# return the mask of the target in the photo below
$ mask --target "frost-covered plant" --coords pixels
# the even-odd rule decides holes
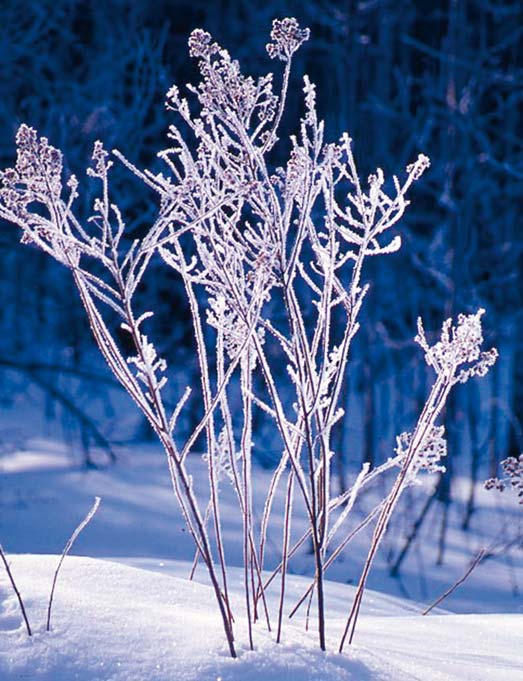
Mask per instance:
[[[380,168],[362,183],[356,167],[350,137],[345,133],[337,143],[325,143],[323,122],[317,118],[315,86],[304,77],[304,112],[286,164],[273,169],[267,156],[278,141],[278,129],[284,110],[293,55],[310,34],[293,19],[274,20],[268,55],[285,63],[280,88],[276,93],[272,73],[254,79],[242,74],[238,63],[203,30],[194,30],[189,40],[190,55],[198,60],[201,82],[189,88],[191,103],[173,86],[167,94],[167,107],[178,119],[169,129],[170,146],[158,154],[165,164],[164,174],[139,170],[117,151],[112,153],[160,197],[159,215],[143,239],[126,243],[124,217],[109,196],[109,175],[113,162],[101,143],[96,143],[89,175],[102,186],[91,217],[84,225],[74,212],[79,182],[72,176],[63,188],[61,154],[29,127],[21,126],[17,136],[17,166],[2,173],[0,216],[22,228],[24,241],[37,245],[71,270],[96,341],[111,370],[144,413],[166,451],[174,489],[196,547],[196,559],[204,562],[214,589],[231,655],[236,655],[220,509],[221,484],[224,478],[232,483],[243,520],[244,593],[251,649],[254,645],[252,625],[262,608],[269,628],[270,618],[264,594],[269,581],[281,577],[276,640],[281,640],[288,560],[302,543],[311,539],[315,579],[306,596],[316,596],[319,645],[326,649],[323,575],[358,530],[376,520],[375,532],[346,631],[352,637],[367,576],[396,503],[407,485],[414,483],[419,472],[440,470],[446,451],[442,428],[435,423],[453,384],[484,373],[495,359],[495,352],[480,354],[482,312],[445,322],[439,343],[429,346],[420,322],[418,340],[438,376],[413,433],[399,436],[395,456],[373,471],[365,464],[350,490],[338,497],[331,496],[332,429],[343,416],[340,395],[361,308],[370,285],[363,280],[366,260],[398,251],[402,237],[394,230],[408,205],[407,192],[430,164],[423,154],[407,167],[404,179],[386,180]],[[189,302],[198,358],[203,407],[201,420],[181,448],[173,438],[177,420],[190,394],[188,387],[175,408],[168,409],[164,394],[168,365],[143,327],[152,313],[135,311],[135,295],[156,253],[181,278]],[[282,450],[269,487],[259,530],[253,520],[253,410],[262,412],[278,431]],[[391,490],[362,523],[334,545],[360,491],[380,474],[400,466]],[[276,490],[285,483],[281,562],[267,583],[262,581],[267,537]],[[202,433],[205,437],[210,497],[206,509],[199,506],[189,470],[189,457]],[[292,546],[293,502],[297,492],[306,511],[309,528]],[[134,350],[125,353],[111,329],[108,312],[117,317]]]
[[[495,489],[499,491],[504,491],[507,487],[511,488],[516,492],[518,499],[518,503],[523,506],[523,452],[519,457],[511,456],[500,462],[505,476],[500,478],[497,477],[486,480],[485,485],[487,490]]]
[[[165,361],[159,357],[141,327],[151,313],[135,314],[133,306],[134,295],[169,219],[163,210],[145,238],[126,247],[123,239],[125,224],[117,206],[110,202],[108,174],[113,164],[101,143],[96,142],[93,154],[93,167],[87,173],[101,184],[101,196],[95,200],[92,214],[85,228],[74,213],[74,202],[77,197],[78,181],[72,175],[67,182],[68,193],[65,197],[62,182],[62,155],[32,129],[22,124],[17,134],[17,160],[15,168],[3,171],[2,178],[0,215],[23,229],[22,241],[36,245],[70,269],[98,346],[110,368],[147,418],[166,451],[174,489],[195,544],[208,570],[223,620],[231,655],[235,655],[231,618],[225,581],[220,584],[204,519],[200,510],[184,460],[184,454],[178,450],[173,435],[178,416],[188,396],[186,391],[174,411],[168,412],[163,400]],[[135,354],[126,357],[120,349],[103,313],[101,304],[108,306],[116,315],[131,340]]]
[[[433,346],[429,345],[421,319],[418,317],[418,333],[415,339],[424,351],[426,363],[434,369],[436,378],[412,433],[405,433],[398,438],[397,454],[400,458],[400,471],[389,493],[385,499],[374,530],[370,547],[340,645],[340,653],[347,639],[352,642],[368,574],[393,512],[404,490],[415,478],[418,472],[424,468],[430,471],[441,470],[440,459],[447,454],[443,437],[443,428],[435,425],[453,386],[459,382],[464,383],[474,376],[484,376],[497,359],[497,350],[493,348],[486,352],[480,351],[483,340],[481,320],[485,310],[481,309],[475,314],[458,316],[457,324],[453,325],[452,319],[447,319],[443,324],[440,339]]]

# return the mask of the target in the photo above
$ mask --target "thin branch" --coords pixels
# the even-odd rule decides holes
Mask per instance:
[[[437,599],[420,614],[426,615],[430,612],[448,597],[458,589],[461,584],[463,584],[472,572],[482,561],[486,557],[487,551],[487,547],[482,547],[471,562],[468,568],[462,576]]]
[[[51,613],[55,589],[60,569],[65,558],[71,549],[79,535],[92,519],[96,513],[100,505],[101,501],[101,497],[95,497],[93,505],[85,517],[77,527],[65,545],[58,564],[54,574],[51,590],[48,603],[46,626],[46,630],[50,632],[51,617]]]
[[[9,580],[16,595],[25,624],[28,636],[32,636],[32,631],[28,619],[24,604],[20,593],[18,589],[13,576],[9,565],[4,552],[2,545],[0,543],[0,557],[4,564]]]

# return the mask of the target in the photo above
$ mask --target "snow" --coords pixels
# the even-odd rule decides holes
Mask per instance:
[[[305,632],[303,610],[285,626],[283,643],[278,646],[262,624],[255,625],[255,651],[248,651],[241,588],[241,569],[230,568],[239,659],[229,659],[214,598],[202,568],[197,570],[195,582],[187,581],[193,550],[171,492],[163,456],[154,448],[136,448],[121,454],[118,465],[99,471],[81,472],[69,461],[66,450],[55,443],[35,440],[25,450],[0,458],[0,536],[36,634],[28,639],[17,604],[4,573],[0,571],[0,680],[78,681],[300,681],[304,680],[401,681],[520,681],[523,677],[523,601],[511,587],[505,560],[491,559],[474,571],[457,598],[448,599],[436,613],[421,618],[422,603],[398,597],[398,581],[386,577],[386,563],[377,563],[373,584],[381,591],[367,591],[354,646],[341,655],[335,653],[355,587],[340,581],[357,576],[357,562],[349,558],[332,569],[335,580],[327,582],[328,654],[318,651],[314,629]],[[465,545],[455,526],[451,529],[447,564],[437,574],[429,559],[433,548],[425,541],[426,579],[432,600],[464,570],[475,542],[487,540],[485,527],[495,534],[498,509],[486,495]],[[95,495],[102,496],[102,507],[65,560],[57,583],[50,634],[44,631],[48,595],[59,554],[68,537],[89,508]],[[230,565],[241,565],[241,522],[224,487],[224,532]],[[309,585],[304,553],[293,562],[286,599],[287,611]],[[512,558],[510,575],[520,584],[523,575],[520,552]],[[414,561],[405,565],[404,582],[414,591]],[[196,458],[193,465],[196,487],[200,487],[204,467]],[[268,592],[269,607],[274,611],[279,593],[276,587]],[[280,530],[277,526],[272,535],[275,561]],[[257,470],[261,493],[269,474]],[[453,609],[476,614],[450,614]],[[364,539],[351,553],[361,551]]]
[[[522,615],[442,615],[424,618],[412,614],[398,602],[393,608],[389,598],[382,603],[378,594],[371,595],[378,614],[370,614],[368,607],[361,621],[357,644],[349,655],[323,654],[315,647],[314,634],[304,632],[300,622],[287,627],[283,644],[277,646],[261,625],[256,626],[256,649],[253,653],[240,644],[239,660],[229,660],[210,587],[173,576],[102,560],[74,556],[67,558],[58,584],[50,634],[44,631],[47,598],[57,556],[19,555],[11,558],[12,569],[25,598],[28,612],[36,631],[31,640],[25,633],[14,596],[2,584],[1,594],[0,679],[31,679],[38,681],[134,681],[142,679],[189,681],[204,680],[239,681],[344,680],[403,680],[520,681],[523,664],[521,641]],[[330,647],[334,650],[344,621],[338,614],[330,619]],[[337,597],[348,604],[353,587],[333,584]],[[293,578],[293,590],[306,586],[305,578]],[[239,640],[246,640],[245,628],[237,626]],[[241,610],[239,591],[234,598],[236,609]]]

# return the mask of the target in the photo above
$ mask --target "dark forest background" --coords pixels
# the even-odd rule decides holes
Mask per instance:
[[[414,343],[416,317],[421,313],[427,329],[438,329],[444,317],[485,307],[486,345],[497,345],[501,359],[487,378],[459,387],[445,416],[452,463],[436,487],[434,497],[446,505],[452,497],[452,478],[459,472],[470,480],[469,503],[462,522],[466,526],[474,507],[474,483],[495,472],[500,459],[523,451],[523,7],[521,0],[363,0],[356,2],[269,0],[97,0],[0,0],[0,167],[13,165],[15,131],[22,121],[35,127],[66,155],[67,171],[82,177],[95,139],[102,139],[108,148],[117,147],[139,166],[155,166],[170,119],[163,105],[166,91],[175,82],[181,87],[196,76],[187,48],[187,37],[194,27],[204,27],[242,63],[244,71],[258,74],[276,67],[264,52],[273,17],[294,16],[311,30],[311,38],[296,57],[287,111],[283,123],[282,154],[302,112],[302,77],[306,72],[317,85],[319,108],[332,141],[346,129],[353,139],[363,177],[380,165],[388,175],[398,173],[422,151],[431,158],[431,167],[412,195],[413,203],[400,227],[405,242],[402,250],[366,272],[372,284],[344,392],[349,415],[339,432],[338,478],[342,487],[350,465],[389,457],[395,436],[411,426],[432,377]],[[47,419],[62,422],[64,436],[81,445],[86,463],[94,446],[103,446],[111,456],[115,415],[110,375],[94,356],[90,333],[66,272],[44,255],[19,245],[19,235],[6,225],[0,232],[0,405],[7,410],[28,392],[42,396]],[[191,381],[192,338],[179,286],[159,268],[142,293],[148,308],[159,309],[155,332],[175,371],[174,389]],[[134,236],[149,225],[157,206],[139,191],[127,172],[115,173],[115,194]],[[271,447],[268,439],[260,463],[271,465]],[[133,432],[132,438],[148,436],[145,427]],[[9,446],[7,424],[0,438]],[[86,217],[90,198],[84,194]]]

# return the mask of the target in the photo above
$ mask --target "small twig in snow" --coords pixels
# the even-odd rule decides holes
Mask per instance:
[[[420,614],[426,615],[433,609],[449,596],[463,583],[486,556],[487,552],[486,547],[482,547],[470,564],[468,568],[461,578],[459,579],[428,607]]]
[[[66,544],[55,572],[48,604],[46,630],[50,632],[50,625],[52,604],[58,575],[63,562],[79,535],[92,519],[100,506],[101,501],[101,497],[95,497],[93,505],[88,513],[73,533]]]
[[[3,549],[2,545],[0,543],[0,556],[3,562],[8,576],[14,591],[17,597],[26,627],[28,636],[32,636],[32,632],[21,595],[17,587],[5,555]]]

